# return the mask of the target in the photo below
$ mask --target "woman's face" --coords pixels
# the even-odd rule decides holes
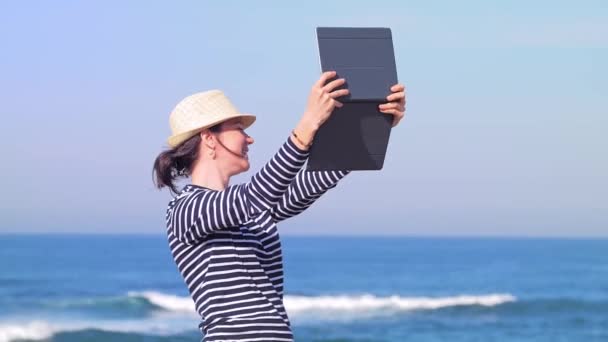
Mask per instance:
[[[221,126],[221,131],[215,134],[218,141],[215,147],[216,162],[220,163],[222,169],[226,170],[233,175],[249,170],[250,165],[248,158],[248,145],[253,144],[254,139],[245,133],[240,117],[224,121]]]

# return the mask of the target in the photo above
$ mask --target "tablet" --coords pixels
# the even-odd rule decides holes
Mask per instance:
[[[333,70],[337,72],[337,78],[345,78],[350,94],[338,99],[345,105],[341,108],[336,108],[329,119],[323,124],[317,133],[311,147],[307,166],[307,170],[379,170],[383,167],[392,125],[393,116],[379,112],[378,105],[386,102],[386,98],[390,93],[390,87],[398,83],[391,32],[390,28],[342,28],[318,27],[317,32],[319,55],[322,72]]]

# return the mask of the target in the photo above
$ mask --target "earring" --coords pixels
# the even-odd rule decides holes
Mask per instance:
[[[215,150],[211,150],[210,153],[209,153],[212,159],[215,159],[216,155],[215,157]]]

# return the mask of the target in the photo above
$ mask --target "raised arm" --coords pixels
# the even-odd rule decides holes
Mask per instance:
[[[281,199],[271,210],[272,215],[277,222],[294,216],[304,211],[309,207],[328,190],[335,187],[340,179],[346,176],[351,171],[310,171],[302,170],[297,175],[295,179]],[[406,100],[405,95],[405,87],[401,84],[396,84],[390,88],[391,93],[386,98],[388,102],[380,105],[378,109],[381,113],[393,115],[393,127],[395,127],[404,116]]]
[[[221,191],[214,190],[190,184],[180,195],[170,202],[167,212],[167,227],[171,228],[175,236],[184,243],[194,243],[212,232],[241,224],[247,221],[250,217],[270,208],[276,205],[304,164],[308,155],[307,151],[299,149],[290,137],[268,163],[246,183],[230,186]]]
[[[313,86],[309,96],[306,110],[294,132],[287,141],[269,162],[246,183],[232,186],[220,191],[193,186],[172,201],[167,211],[167,226],[179,240],[185,243],[193,244],[205,238],[207,234],[243,223],[251,216],[276,206],[304,164],[308,155],[308,148],[320,126],[329,118],[334,108],[343,104],[334,99],[349,94],[347,89],[333,90],[346,82],[343,78],[327,82],[336,75],[335,72],[325,72]]]
[[[276,223],[299,214],[308,208],[319,198],[330,189],[334,188],[341,179],[350,173],[350,171],[313,171],[301,170],[297,175],[279,202],[271,209],[271,213]]]

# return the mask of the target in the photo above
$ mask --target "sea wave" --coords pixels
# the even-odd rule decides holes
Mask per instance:
[[[300,314],[344,312],[367,316],[377,314],[412,311],[437,310],[456,310],[473,312],[490,308],[496,312],[509,313],[525,312],[532,313],[548,311],[555,312],[573,310],[583,312],[591,310],[608,312],[608,299],[576,298],[561,297],[553,298],[520,298],[508,293],[472,294],[433,297],[428,296],[381,296],[370,294],[352,295],[354,294],[309,296],[305,295],[284,295],[284,304],[291,318]],[[60,314],[65,308],[68,312],[90,314],[94,317],[107,318],[119,317],[130,318],[144,318],[151,315],[164,314],[188,316],[197,318],[193,301],[189,296],[181,296],[153,290],[149,291],[134,291],[122,296],[91,298],[64,299],[56,302],[46,303],[42,306]]]
[[[139,292],[128,292],[125,297],[89,298],[61,302],[61,306],[72,308],[85,306],[89,311],[97,305],[105,309],[110,305],[116,305],[117,309],[133,305],[140,307],[144,305],[161,312],[160,316],[151,316],[143,319],[72,321],[64,321],[52,319],[37,321],[0,322],[0,342],[8,342],[21,339],[30,340],[40,340],[47,339],[58,333],[92,330],[115,332],[163,335],[180,333],[195,330],[198,318],[195,313],[194,304],[190,297],[173,295],[155,291],[143,291]],[[391,311],[439,309],[448,307],[477,305],[486,306],[494,306],[517,300],[511,294],[467,295],[444,297],[416,297],[388,296],[384,297],[365,294],[362,295],[312,296],[288,295],[284,296],[284,305],[292,318],[300,315],[329,313],[338,311],[348,312],[351,317],[374,315]],[[324,316],[331,320],[331,316]]]
[[[168,336],[189,331],[196,331],[197,324],[196,320],[170,319],[159,317],[139,320],[126,320],[102,321],[98,320],[92,321],[67,321],[47,319],[47,320],[26,321],[0,322],[0,342],[9,342],[19,340],[44,340],[50,338],[59,333],[79,332],[80,331],[93,330],[110,332],[144,334],[149,335],[163,335]]]
[[[507,293],[484,294],[435,297],[379,296],[370,294],[354,295],[334,295],[318,296],[286,295],[283,301],[290,316],[296,324],[310,320],[324,324],[338,320],[357,320],[404,313],[403,319],[408,319],[411,312],[434,312],[447,318],[455,315],[453,310],[457,310],[459,317],[466,316],[471,320],[485,316],[488,312],[501,317],[543,317],[549,320],[551,315],[561,315],[566,311],[593,321],[598,314],[608,313],[608,298],[587,299],[579,298],[519,298]],[[95,319],[80,315],[81,320],[69,320],[73,317],[73,312],[63,318],[60,310],[35,321],[26,319],[7,321],[0,318],[0,342],[9,342],[17,340],[44,340],[61,333],[79,334],[83,331],[98,331],[129,334],[166,336],[171,339],[177,334],[189,333],[197,334],[196,329],[200,318],[195,314],[192,300],[186,296],[178,296],[156,291],[130,292],[123,296],[98,299],[102,306],[107,305],[108,301],[113,303],[124,301],[119,307],[128,307],[127,303],[136,303],[152,310],[146,316],[115,319]],[[96,299],[80,299],[80,303],[87,303],[87,311],[95,307]]]
[[[184,297],[153,291],[143,291],[139,292],[129,292],[128,295],[129,298],[137,298],[145,300],[154,306],[162,309],[167,311],[180,312],[188,312],[193,313],[195,312],[195,308],[193,300],[189,297]]]
[[[495,306],[506,303],[516,301],[515,295],[507,294],[465,295],[442,297],[404,297],[395,295],[386,297],[381,297],[368,294],[356,296],[349,295],[335,296],[320,296],[316,297],[300,296],[286,296],[283,303],[289,312],[316,311],[366,311],[385,310],[387,309],[395,311],[418,310],[431,310],[457,306],[470,306],[474,305],[485,306]]]
[[[469,295],[463,295],[440,297],[411,297],[394,295],[390,296],[378,296],[370,294],[352,295],[324,295],[318,296],[284,295],[284,305],[289,313],[328,311],[348,311],[352,312],[365,311],[374,311],[390,309],[398,311],[415,310],[431,310],[459,306],[495,306],[510,302],[516,301],[515,295],[507,294],[499,294]],[[131,307],[181,313],[195,313],[194,303],[190,297],[174,295],[155,291],[128,292],[127,296],[119,297],[91,299],[81,299],[62,303],[63,307],[95,309],[95,307],[106,308],[110,305],[121,311]]]
[[[46,339],[52,336],[56,331],[48,323],[40,321],[34,321],[26,323],[10,323],[0,324],[0,342],[7,342],[15,340],[37,340]]]

